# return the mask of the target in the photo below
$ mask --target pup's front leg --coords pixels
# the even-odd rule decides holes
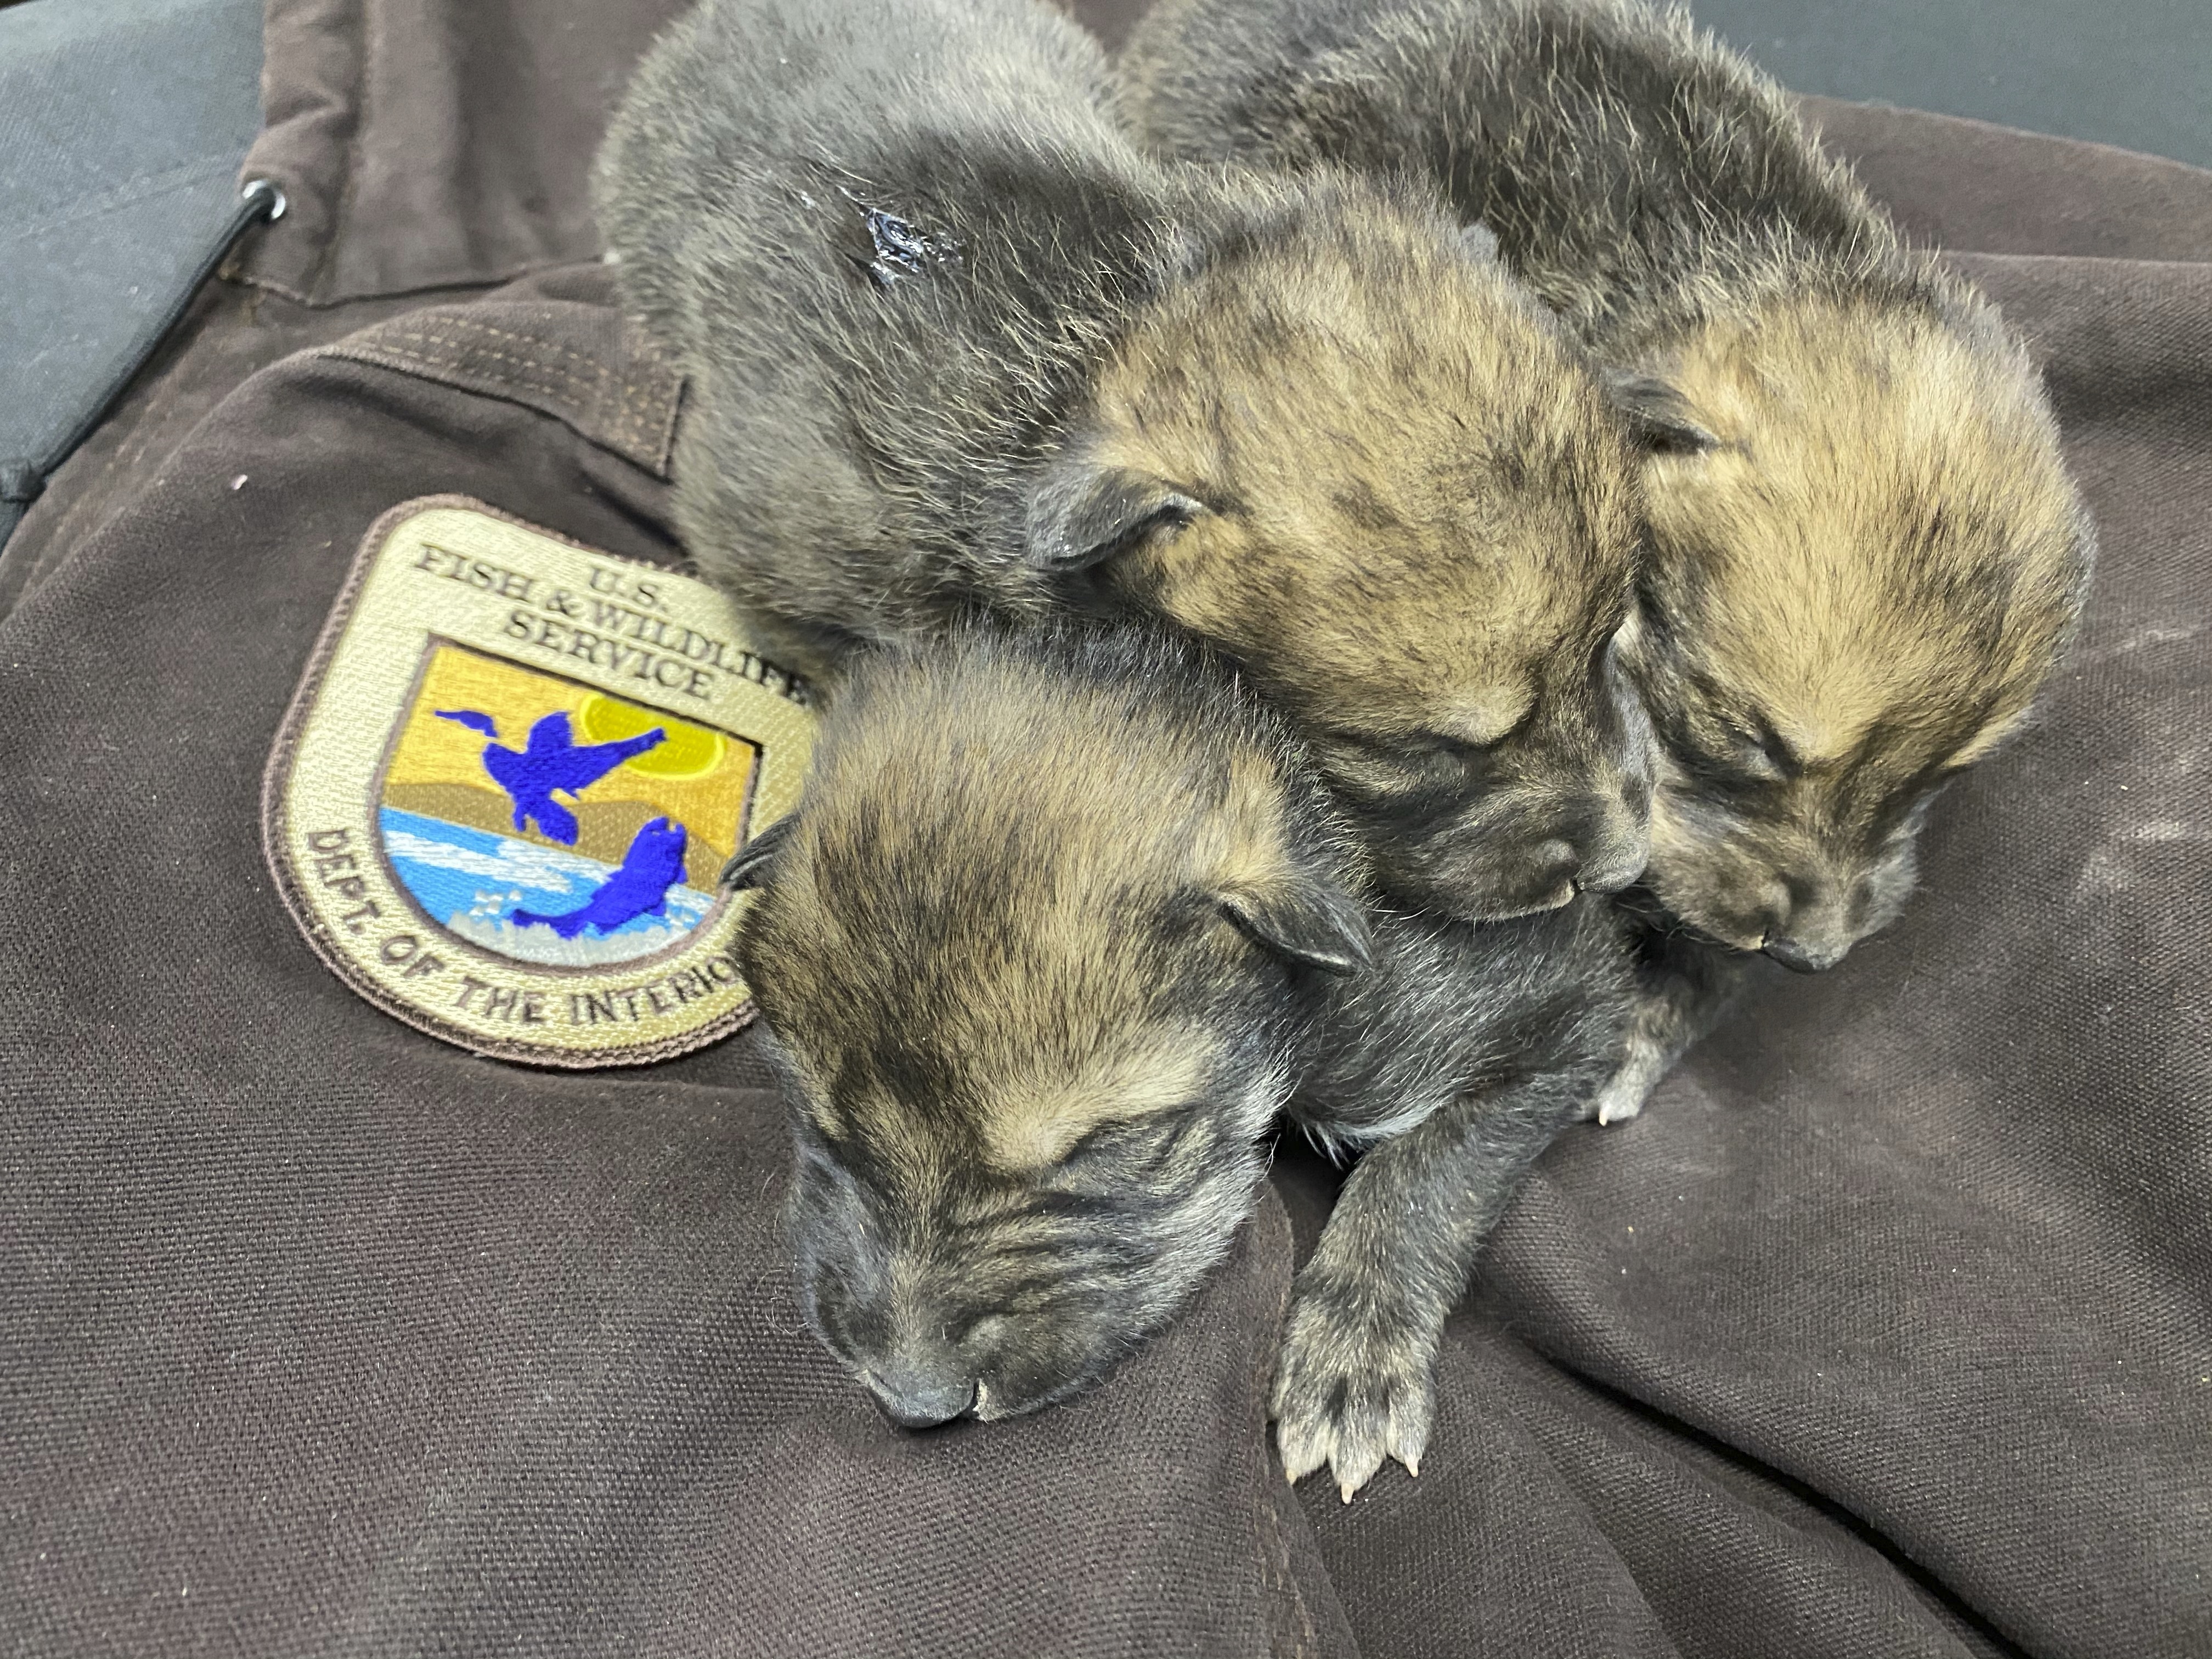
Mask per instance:
[[[1535,1158],[1579,1115],[1592,1078],[1584,1067],[1524,1076],[1509,1087],[1463,1094],[1411,1131],[1371,1149],[1351,1175],[1310,1261],[1297,1278],[1271,1407],[1286,1472],[1292,1481],[1328,1464],[1346,1502],[1392,1456],[1416,1474],[1434,1419],[1433,1364],[1444,1318],[1464,1290],[1477,1252]]]

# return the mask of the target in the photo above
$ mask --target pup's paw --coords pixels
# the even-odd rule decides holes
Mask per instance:
[[[1638,1115],[1650,1094],[1650,1086],[1632,1074],[1632,1068],[1625,1068],[1611,1079],[1585,1105],[1583,1117],[1601,1125],[1609,1125],[1631,1120]]]
[[[1395,1457],[1415,1476],[1433,1420],[1433,1338],[1419,1334],[1409,1325],[1381,1320],[1322,1289],[1297,1294],[1279,1364],[1271,1410],[1287,1476],[1293,1481],[1328,1464],[1345,1503],[1378,1471],[1386,1457]]]
[[[1605,1126],[1636,1118],[1668,1069],[1671,1058],[1667,1050],[1645,1038],[1638,1036],[1630,1039],[1620,1065],[1608,1081],[1585,1103],[1582,1117]]]

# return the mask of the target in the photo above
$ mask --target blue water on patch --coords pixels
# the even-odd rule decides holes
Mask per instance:
[[[639,915],[602,937],[594,927],[566,942],[544,926],[516,927],[510,920],[516,910],[561,915],[580,908],[617,867],[583,855],[387,806],[380,810],[380,826],[387,858],[401,882],[433,920],[472,942],[524,960],[576,965],[629,959],[658,952],[687,935],[714,908],[715,897],[680,884],[667,890],[665,915]]]

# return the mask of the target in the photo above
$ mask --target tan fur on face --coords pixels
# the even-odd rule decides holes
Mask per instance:
[[[1132,922],[1186,905],[1202,917],[1177,972],[1209,961],[1224,974],[1249,967],[1252,948],[1225,922],[1203,919],[1206,895],[1267,891],[1288,870],[1283,782],[1267,750],[1248,748],[1222,763],[1226,732],[1194,733],[1168,714],[1113,696],[1059,690],[1042,716],[1035,669],[1005,664],[969,672],[954,690],[915,675],[885,705],[896,717],[870,718],[872,685],[859,687],[779,868],[769,922],[778,972],[763,1000],[795,1063],[817,1127],[836,1137],[857,1134],[897,1169],[908,1190],[926,1194],[961,1143],[917,1116],[915,1100],[887,1080],[842,1068],[893,1036],[919,1061],[988,1161],[1009,1173],[1033,1174],[1057,1161],[1091,1129],[1182,1107],[1200,1094],[1216,1059],[1217,1036],[1193,1025],[1175,1000],[1153,933]],[[937,895],[911,939],[866,897],[900,879]],[[843,883],[817,882],[817,867],[848,872]],[[886,1026],[890,1007],[911,1013]]]
[[[1646,585],[1676,653],[1662,687],[1677,733],[1701,757],[1742,762],[1766,789],[1731,833],[1717,837],[1693,808],[1700,783],[1670,763],[1654,805],[1652,879],[1671,904],[1709,931],[1750,949],[1810,890],[1845,896],[1880,860],[1897,811],[1950,770],[1984,756],[2021,724],[2073,625],[2086,567],[2081,514],[2033,374],[2015,349],[1920,311],[1800,298],[1705,326],[1667,370],[1719,446],[1701,454],[1655,457],[1646,483],[1656,557]],[[1831,938],[1855,937],[1865,921],[1838,909],[1823,925]],[[1784,749],[1778,764],[1761,750],[1762,727]]]
[[[1172,1026],[1133,1035],[1125,1051],[1095,1059],[1072,1079],[1048,1077],[1006,1087],[982,1125],[989,1158],[998,1167],[1012,1173],[1035,1174],[1060,1162],[1084,1135],[1106,1123],[1127,1121],[1186,1105],[1202,1090],[1213,1057],[1213,1042],[1202,1030]]]
[[[1976,711],[1975,733],[2008,731],[2024,714],[2072,617],[2075,510],[2047,415],[2027,395],[2018,363],[1970,347],[1930,318],[1802,301],[1745,325],[1716,325],[1692,342],[1675,370],[1677,383],[1722,446],[1706,455],[1654,461],[1650,510],[1661,554],[1660,582],[1696,592],[1707,669],[1725,686],[1762,710],[1807,762],[1840,760],[1857,751],[1875,726],[1917,720],[1918,710]]]
[[[1823,154],[1783,89],[1680,9],[1630,0],[1163,0],[1141,21],[1121,56],[1125,112],[1151,143],[1184,161],[1354,173],[1437,188],[1462,221],[1484,224],[1507,264],[1615,376],[1625,415],[1664,453],[1644,470],[1656,554],[1643,589],[1651,625],[1620,649],[1670,759],[1652,810],[1650,878],[1679,916],[1699,929],[1815,969],[1895,914],[1911,882],[1912,826],[1941,772],[1983,757],[2021,726],[2080,608],[2092,545],[2036,376],[1990,306],[1900,235],[1840,161]]]
[[[1588,373],[1498,273],[1415,222],[1374,210],[1345,215],[1334,238],[1212,268],[1155,309],[1104,373],[1097,409],[1101,459],[1167,480],[1212,509],[1134,561],[1123,578],[1186,625],[1224,642],[1302,719],[1387,739],[1428,731],[1486,743],[1511,726],[1537,693],[1547,665],[1564,655],[1583,661],[1624,617],[1635,550],[1634,483],[1626,449]]]

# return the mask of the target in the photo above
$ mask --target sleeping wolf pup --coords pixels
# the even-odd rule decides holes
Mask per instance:
[[[1645,721],[1612,644],[1630,602],[1638,538],[1633,458],[1595,376],[1550,317],[1432,199],[1345,175],[1270,182],[1149,161],[1109,120],[1099,48],[1057,12],[1024,0],[706,0],[650,53],[616,120],[598,173],[597,206],[627,304],[685,369],[690,398],[676,454],[676,519],[687,547],[738,599],[765,653],[815,678],[830,697],[854,650],[940,631],[976,607],[1024,619],[1077,609],[1161,613],[1227,651],[1303,731],[1386,884],[1413,905],[1473,920],[1527,913],[1627,884],[1644,865],[1650,757]]]
[[[1126,58],[1126,106],[1149,140],[1181,156],[1417,180],[1493,233],[1506,260],[1611,371],[1624,411],[1650,447],[1643,477],[1652,547],[1621,649],[1660,740],[1650,864],[1634,904],[1652,923],[1643,946],[1646,991],[1627,1063],[1599,1105],[1606,1119],[1631,1115],[1681,1049],[1711,1024],[1753,951],[1802,972],[1826,969],[1897,915],[1913,882],[1915,838],[1939,789],[2021,728],[2076,621],[2093,543],[2037,373],[1991,305],[1900,238],[1844,167],[1823,155],[1771,81],[1675,13],[1618,0],[1167,0],[1142,25]]]
[[[1521,1176],[1615,1065],[1631,981],[1611,907],[1594,901],[1483,927],[1408,919],[1360,902],[1358,858],[1290,730],[1205,651],[1146,630],[1043,626],[970,631],[856,660],[825,719],[801,804],[732,864],[732,884],[757,890],[738,946],[791,1101],[797,1155],[791,1205],[802,1305],[823,1342],[902,1425],[1008,1417],[1066,1397],[1096,1381],[1183,1303],[1253,1206],[1273,1121],[1284,1108],[1325,1144],[1368,1147],[1297,1289],[1273,1401],[1291,1474],[1329,1463],[1347,1495],[1392,1455],[1415,1466],[1431,1429],[1431,1367],[1443,1320]]]

